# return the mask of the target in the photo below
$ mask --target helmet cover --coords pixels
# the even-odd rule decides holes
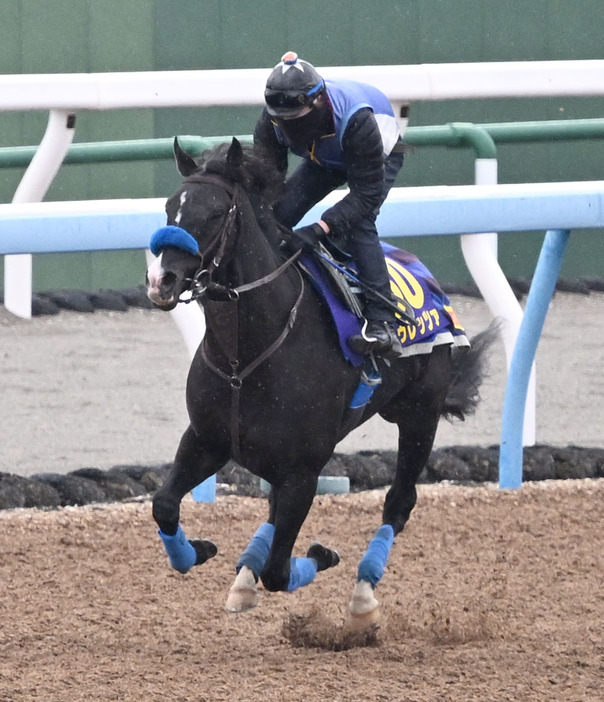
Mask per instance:
[[[268,113],[272,116],[288,119],[293,119],[305,112],[305,108],[311,107],[324,88],[324,81],[311,64],[298,58],[296,52],[288,51],[282,58],[279,64],[275,66],[266,83],[265,100]]]

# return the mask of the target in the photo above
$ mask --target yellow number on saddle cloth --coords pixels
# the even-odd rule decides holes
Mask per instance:
[[[406,311],[405,300],[416,311],[421,310],[425,302],[424,290],[413,274],[397,262],[386,256],[386,262],[390,278],[390,284],[392,292],[396,299],[399,300],[398,305],[400,309],[404,312]],[[417,327],[405,324],[401,324],[397,329],[397,333],[403,344],[406,341],[413,341],[417,334]]]
[[[400,264],[390,258],[386,258],[386,262],[390,276],[390,283],[392,291],[398,300],[405,300],[416,310],[421,310],[425,302],[425,297],[423,289],[414,275]],[[402,310],[405,310],[404,303],[398,303]]]
[[[449,331],[455,336],[459,336],[458,342],[462,341],[461,337],[465,337],[463,328],[446,295],[442,294],[435,295],[427,283],[426,278],[422,277],[425,269],[426,275],[431,275],[421,262],[416,259],[409,262],[408,267],[401,262],[392,258],[385,251],[387,266],[390,278],[391,289],[396,299],[400,301],[397,306],[404,311],[407,305],[412,307],[415,313],[416,325],[402,324],[398,327],[397,332],[403,346],[426,342],[430,344],[440,333]],[[417,275],[411,270],[414,266],[418,267]]]

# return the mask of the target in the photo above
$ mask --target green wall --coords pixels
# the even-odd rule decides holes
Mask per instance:
[[[604,3],[600,0],[579,0],[573,4],[559,0],[397,0],[299,1],[289,0],[52,0],[14,0],[0,3],[0,70],[6,73],[86,72],[258,67],[272,67],[286,49],[293,49],[317,65],[350,65],[604,58]],[[76,141],[97,141],[172,136],[176,134],[225,135],[251,133],[258,111],[255,107],[90,112],[78,114]],[[457,101],[412,104],[410,124],[416,126],[458,121],[485,122],[584,118],[604,116],[604,98],[558,98],[521,100]],[[167,196],[180,180],[170,162],[63,167],[46,199],[71,199]],[[586,180],[603,179],[604,143],[596,141],[531,145],[503,145],[499,147],[500,182]],[[145,265],[141,252],[115,254],[44,255],[34,257],[34,278],[37,291],[54,287],[122,287],[140,282]],[[422,148],[409,153],[398,185],[464,184],[473,182],[473,153],[468,149]],[[415,238],[402,244],[416,251],[442,280],[468,280],[456,237],[437,241]],[[604,244],[598,232],[573,234],[561,275],[604,276]],[[533,270],[542,237],[534,234],[501,236],[500,255],[504,270],[511,276],[529,275]],[[38,144],[45,130],[47,114],[0,114],[0,146]],[[23,171],[19,169],[0,171],[0,200],[9,202]]]

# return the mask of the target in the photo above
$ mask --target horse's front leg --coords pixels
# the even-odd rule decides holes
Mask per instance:
[[[169,558],[172,567],[182,573],[186,573],[195,565],[200,565],[217,554],[217,548],[213,542],[205,540],[188,540],[180,524],[180,505],[184,496],[205,479],[216,473],[226,462],[226,457],[212,454],[203,450],[193,429],[189,426],[182,437],[176,455],[173,467],[167,480],[158,490],[153,499],[153,516],[159,528],[159,534]]]
[[[299,483],[287,484],[271,489],[269,519],[258,528],[239,560],[237,566],[237,576],[227,598],[226,609],[231,612],[242,612],[257,606],[257,583],[260,578],[265,588],[270,591],[293,591],[313,581],[316,573],[339,564],[339,554],[317,543],[310,546],[305,557],[301,558],[292,557],[293,548],[301,527],[307,515],[316,491],[317,477]]]

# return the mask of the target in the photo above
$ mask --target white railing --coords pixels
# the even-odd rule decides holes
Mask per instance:
[[[40,111],[63,110],[67,111],[200,106],[238,106],[262,104],[264,84],[271,68],[242,69],[74,74],[0,75],[0,111]],[[387,94],[393,102],[438,101],[454,99],[511,98],[558,96],[591,96],[604,94],[603,84],[604,60],[536,61],[441,64],[318,67],[318,71],[326,78],[349,78],[373,84]]]
[[[470,238],[493,225],[502,232],[531,229],[548,230],[527,301],[526,315],[521,324],[508,378],[504,408],[500,461],[500,486],[519,487],[522,481],[522,432],[531,368],[570,229],[604,228],[604,181],[592,182],[487,186],[461,186],[393,189],[380,214],[379,227],[383,236],[464,234]],[[0,205],[0,254],[18,254],[24,251],[53,252],[146,248],[150,233],[164,224],[163,199],[141,200],[113,200],[67,203],[38,203],[27,205]],[[199,326],[194,326],[184,333],[189,350],[194,350],[199,342]],[[318,218],[321,209],[308,213],[308,221]],[[178,310],[199,307],[181,305]],[[332,203],[341,193],[328,198]]]
[[[195,106],[241,106],[262,104],[264,84],[270,68],[253,69],[77,74],[0,75],[0,111],[49,111],[50,116],[45,136],[15,195],[14,202],[34,202],[42,199],[60,166],[74,134],[74,116],[78,111]],[[319,72],[327,78],[347,77],[370,83],[382,89],[403,116],[402,106],[415,101],[439,101],[457,99],[513,98],[560,96],[604,96],[604,60],[575,61],[501,62],[488,63],[318,67]],[[497,262],[495,238],[491,233],[482,237],[462,238],[462,250],[468,267],[493,314],[506,320],[505,340],[508,365],[517,336],[522,312]],[[5,258],[5,307],[21,317],[31,317],[31,257],[30,252]],[[478,183],[497,183],[497,163],[483,158],[484,163],[477,160],[476,179]],[[534,444],[534,373],[524,433],[525,444]],[[203,319],[193,305],[189,313],[177,313],[176,321],[183,332],[190,324],[203,325]],[[186,314],[195,316],[187,322]]]

